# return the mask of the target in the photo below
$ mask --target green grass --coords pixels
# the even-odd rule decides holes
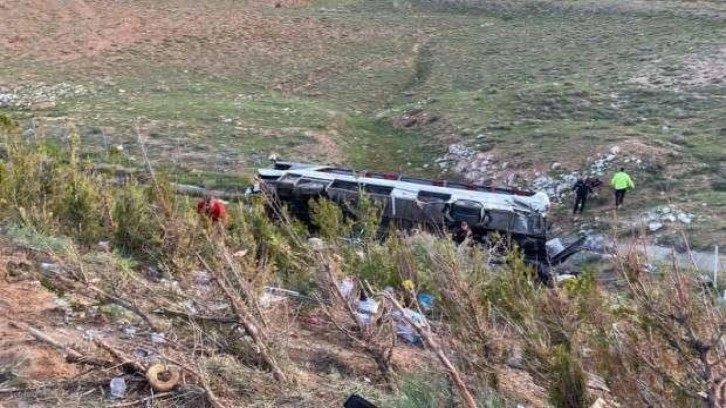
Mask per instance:
[[[305,131],[322,131],[340,146],[344,165],[434,174],[432,159],[446,151],[442,141],[452,136],[475,146],[493,147],[523,166],[563,158],[584,158],[628,138],[650,143],[678,141],[685,161],[706,164],[700,176],[711,178],[716,186],[724,176],[721,164],[725,156],[726,102],[724,83],[716,81],[691,87],[679,77],[717,57],[719,49],[726,39],[726,30],[719,18],[695,17],[692,5],[673,1],[654,4],[649,10],[629,9],[617,1],[477,1],[452,3],[420,0],[394,1],[317,0],[308,7],[263,8],[276,42],[273,46],[250,42],[249,34],[232,30],[164,39],[159,45],[136,43],[124,49],[63,64],[10,59],[0,72],[0,80],[83,83],[94,91],[90,94],[60,101],[48,115],[72,118],[83,126],[85,145],[98,147],[110,143],[125,143],[132,154],[138,154],[133,120],[140,118],[152,159],[172,165],[184,172],[248,172],[272,152],[292,160],[315,151],[315,140]],[[399,130],[391,125],[401,114],[419,106],[441,119],[447,128]],[[213,9],[229,7],[229,2],[218,0],[206,4]],[[640,174],[655,183],[668,174]],[[716,13],[724,9],[710,5],[700,11]],[[632,80],[645,79],[653,87],[642,87]],[[707,203],[716,204],[708,194]]]

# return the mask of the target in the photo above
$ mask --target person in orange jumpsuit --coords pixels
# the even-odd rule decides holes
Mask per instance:
[[[209,219],[214,222],[225,221],[227,218],[227,213],[225,205],[219,200],[213,198],[208,196],[198,202],[197,207],[197,212],[205,216]]]

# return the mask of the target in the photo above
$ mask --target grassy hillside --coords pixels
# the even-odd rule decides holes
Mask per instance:
[[[178,173],[248,174],[272,152],[286,158],[340,163],[360,167],[398,169],[413,173],[434,174],[439,170],[432,160],[443,155],[450,143],[465,143],[475,150],[491,151],[499,163],[509,163],[508,171],[528,180],[559,162],[567,171],[585,167],[588,158],[621,144],[625,154],[637,155],[654,164],[642,170],[626,164],[643,187],[632,201],[631,214],[669,201],[708,220],[692,230],[701,246],[715,245],[724,234],[725,130],[724,74],[726,65],[724,7],[720,2],[638,1],[328,1],[167,1],[73,2],[67,7],[55,2],[10,0],[2,3],[0,93],[17,95],[13,102],[0,107],[45,137],[59,137],[69,120],[81,130],[85,149],[101,152],[111,144],[123,143],[129,152],[138,156],[138,133],[144,136],[153,159],[174,167]],[[47,87],[63,83],[81,90],[61,93]],[[429,118],[411,122],[409,113]]]

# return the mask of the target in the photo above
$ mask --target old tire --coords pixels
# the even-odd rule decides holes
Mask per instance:
[[[166,392],[170,391],[178,385],[181,379],[181,371],[179,367],[173,365],[155,364],[148,368],[146,373],[146,377],[152,389],[157,392]]]

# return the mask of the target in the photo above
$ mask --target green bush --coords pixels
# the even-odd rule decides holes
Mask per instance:
[[[555,407],[560,408],[582,408],[587,406],[587,377],[578,359],[573,356],[572,352],[563,346],[556,346],[553,352],[553,360],[549,374],[552,379],[548,390],[550,403]]]
[[[118,190],[114,198],[114,204],[112,214],[115,226],[112,243],[118,249],[125,255],[138,257],[144,260],[158,254],[158,249],[162,244],[163,233],[160,215],[149,203],[146,199],[145,189],[135,184],[126,185],[123,189]]]

